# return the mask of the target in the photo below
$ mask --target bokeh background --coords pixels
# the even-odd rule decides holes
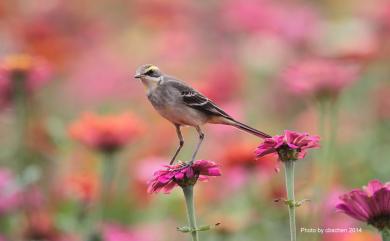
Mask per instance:
[[[146,194],[147,182],[161,165],[168,163],[178,143],[174,127],[157,114],[146,99],[142,84],[133,78],[136,67],[147,62],[160,67],[163,72],[187,81],[236,118],[272,135],[279,134],[288,129],[320,135],[322,147],[297,164],[296,195],[298,199],[311,199],[297,210],[298,240],[374,241],[380,238],[371,227],[358,223],[334,209],[340,195],[346,191],[363,186],[371,179],[390,180],[389,150],[390,112],[390,2],[383,0],[326,0],[316,1],[294,0],[228,0],[222,1],[146,0],[81,0],[1,0],[0,5],[0,163],[0,240],[31,240],[66,241],[91,240],[88,235],[96,231],[104,241],[171,241],[188,240],[190,236],[176,231],[176,227],[185,225],[187,221],[182,192],[177,188],[170,194]],[[288,209],[282,204],[273,200],[285,197],[283,172],[276,172],[277,160],[273,156],[255,160],[254,151],[261,140],[233,128],[211,125],[205,127],[206,139],[197,158],[216,161],[221,165],[223,176],[196,185],[196,198],[198,224],[222,223],[217,228],[201,234],[201,240],[288,240]],[[100,178],[102,168],[114,169],[114,180],[105,191],[106,206],[102,215],[96,212],[103,187]],[[188,160],[195,146],[197,135],[193,129],[184,129],[186,143],[179,159]],[[356,232],[322,235],[300,232],[300,228],[357,228]]]

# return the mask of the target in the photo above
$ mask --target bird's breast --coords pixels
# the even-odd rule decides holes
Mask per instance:
[[[169,91],[163,91],[157,90],[148,94],[148,98],[153,106],[159,113],[162,116],[168,120],[176,124],[185,125],[195,126],[204,124],[207,120],[207,116],[203,113],[184,104],[181,99],[177,93],[169,93]]]

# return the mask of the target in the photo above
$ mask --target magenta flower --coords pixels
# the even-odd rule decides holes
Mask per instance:
[[[311,96],[318,98],[325,97],[334,97],[338,95],[340,91],[356,80],[358,76],[358,69],[356,65],[353,65],[337,60],[315,58],[313,59],[307,59],[294,64],[282,75],[282,80],[289,91],[296,95]]]
[[[157,193],[162,189],[164,193],[168,193],[177,185],[183,187],[193,185],[197,182],[198,179],[202,181],[208,180],[208,176],[220,176],[221,174],[220,170],[217,164],[211,161],[205,160],[197,160],[191,165],[180,161],[175,165],[165,165],[165,168],[155,172],[153,178],[148,183],[148,193]]]
[[[312,148],[319,148],[319,144],[320,136],[311,136],[306,133],[302,133],[286,130],[285,129],[284,135],[277,135],[271,138],[266,138],[263,142],[257,149],[255,153],[257,157],[262,157],[269,154],[273,153],[277,153],[279,155],[279,159],[282,161],[296,160],[304,158],[306,154],[306,150]]]
[[[375,227],[380,230],[390,229],[390,183],[383,184],[378,180],[373,180],[368,183],[368,185],[362,189],[355,189],[348,193],[341,196],[340,198],[342,202],[337,205],[336,208],[341,211],[353,218],[367,223]]]

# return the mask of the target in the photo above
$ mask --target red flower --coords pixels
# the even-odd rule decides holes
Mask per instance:
[[[340,197],[342,202],[336,206],[337,209],[358,220],[366,222],[372,225],[380,230],[386,229],[390,229],[390,183],[383,184],[378,180],[373,180],[368,183],[368,186],[362,189],[357,189],[350,192]]]
[[[217,164],[211,161],[203,160],[197,160],[191,165],[181,162],[175,165],[166,165],[164,169],[159,170],[155,172],[153,178],[149,183],[148,192],[151,193],[155,192],[156,193],[162,190],[166,193],[168,193],[177,185],[184,187],[185,186],[194,185],[198,179],[203,180],[208,180],[207,176],[220,176],[221,174],[220,170]]]
[[[141,122],[132,115],[127,113],[114,116],[100,116],[90,113],[85,113],[80,119],[76,121],[70,126],[69,131],[72,138],[93,149],[105,152],[114,152],[130,142],[141,133],[142,129]]]
[[[284,135],[277,135],[271,138],[266,138],[261,145],[257,148],[256,153],[257,157],[261,157],[273,153],[278,153],[279,157],[281,161],[295,160],[304,158],[306,154],[306,150],[312,148],[318,148],[320,136],[311,136],[306,133],[300,133],[292,131],[286,130]]]

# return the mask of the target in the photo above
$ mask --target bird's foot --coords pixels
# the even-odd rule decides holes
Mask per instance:
[[[186,164],[189,166],[190,166],[194,163],[194,159],[191,160],[191,161]]]

